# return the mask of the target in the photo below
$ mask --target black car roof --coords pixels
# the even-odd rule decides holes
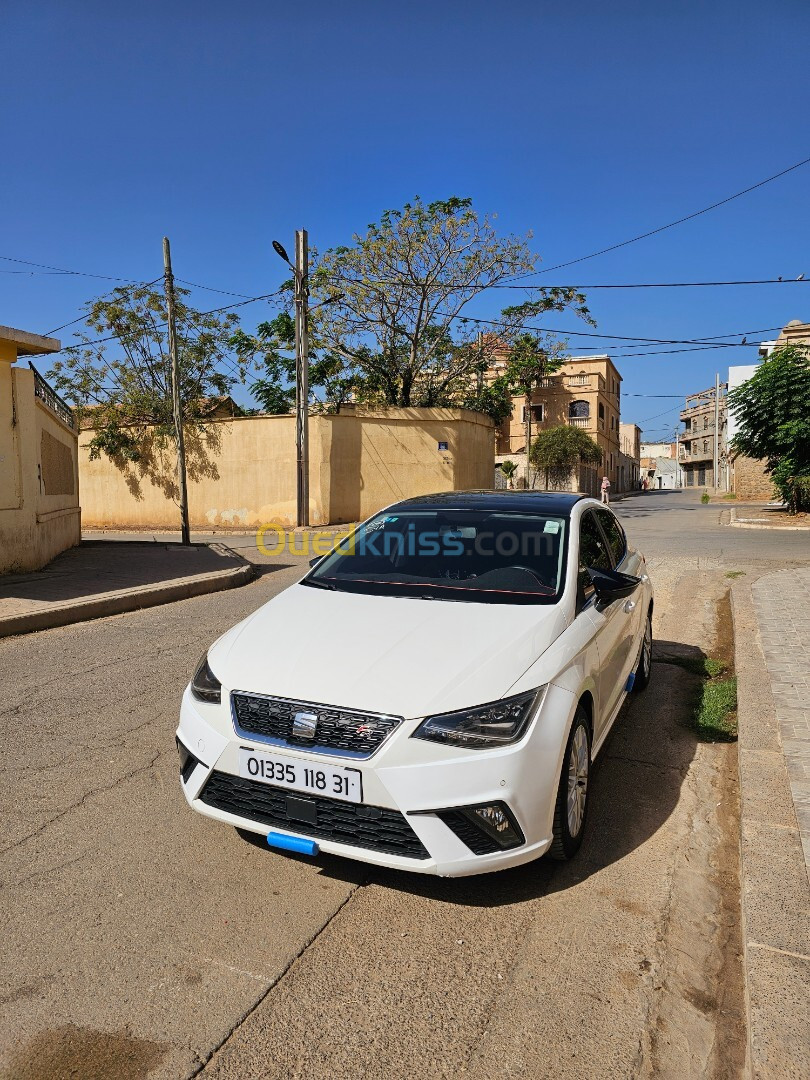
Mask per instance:
[[[445,492],[415,497],[396,504],[396,509],[460,509],[493,512],[514,511],[512,512],[546,514],[559,517],[568,517],[574,505],[589,496],[567,492],[549,492],[518,490],[501,490],[497,491],[474,490]]]

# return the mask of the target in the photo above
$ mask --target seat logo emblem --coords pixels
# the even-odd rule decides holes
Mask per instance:
[[[316,732],[318,719],[318,715],[310,712],[297,712],[294,716],[292,730],[292,736],[301,739],[314,739]]]

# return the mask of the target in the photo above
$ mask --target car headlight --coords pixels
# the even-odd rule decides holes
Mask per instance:
[[[221,684],[212,671],[208,663],[207,653],[204,653],[198,664],[191,682],[191,692],[194,697],[201,701],[208,703],[221,703]]]
[[[534,705],[546,687],[540,688],[478,707],[428,717],[419,726],[412,737],[475,749],[487,749],[515,742],[523,735],[534,713]]]

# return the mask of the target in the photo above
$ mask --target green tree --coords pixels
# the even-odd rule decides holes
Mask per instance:
[[[78,334],[79,344],[65,348],[49,370],[52,383],[76,408],[80,417],[89,413],[95,433],[90,445],[91,459],[103,454],[120,461],[140,461],[145,427],[151,426],[150,439],[161,443],[174,440],[171,369],[168,347],[164,294],[149,286],[118,287],[105,297],[87,303],[86,330]],[[234,314],[217,315],[197,311],[184,302],[189,290],[177,289],[176,312],[180,398],[184,428],[203,427],[211,410],[210,398],[228,393],[236,378],[223,372],[221,365],[230,355],[229,343],[237,318]]]
[[[310,278],[313,333],[326,349],[344,360],[357,398],[392,406],[453,404],[466,395],[479,367],[498,342],[476,342],[476,325],[467,323],[461,314],[469,302],[486,289],[511,276],[532,271],[536,260],[525,240],[514,236],[498,238],[490,218],[478,216],[470,199],[456,197],[427,204],[418,199],[399,210],[388,210],[349,246],[336,248],[314,257]],[[538,289],[531,308],[509,309],[521,315],[504,316],[502,328],[507,338],[522,315],[584,307],[584,296],[572,289]]]
[[[752,377],[728,395],[728,406],[733,412],[737,426],[737,433],[732,441],[732,449],[743,455],[764,461],[766,470],[782,498],[789,503],[792,512],[810,505],[810,493],[808,481],[810,477],[810,347],[793,344],[774,351],[756,370]]]
[[[602,450],[595,441],[582,430],[568,425],[563,425],[542,431],[532,444],[529,455],[530,462],[536,467],[545,470],[545,489],[560,489],[568,482],[572,469],[580,464],[597,465],[602,462]]]
[[[86,330],[78,333],[79,343],[64,349],[48,374],[55,387],[75,406],[79,418],[95,430],[90,443],[90,459],[105,455],[120,469],[133,496],[141,498],[141,481],[145,478],[176,503],[179,499],[171,376],[164,293],[149,286],[122,287],[86,304]],[[193,481],[204,476],[217,478],[216,455],[220,443],[219,428],[209,422],[213,398],[227,394],[233,384],[247,374],[242,366],[233,369],[229,343],[238,317],[197,311],[186,304],[187,290],[177,289],[176,312],[180,401],[185,438],[187,476]],[[229,363],[235,374],[224,373],[222,363]]]
[[[544,385],[544,381],[560,367],[564,360],[567,343],[555,340],[546,335],[519,331],[513,338],[507,357],[507,365],[503,376],[513,391],[524,397],[524,417],[525,445],[527,453],[532,444],[532,405],[535,391]],[[533,487],[533,480],[527,468],[527,485]],[[506,309],[507,316],[522,309]]]
[[[260,323],[255,334],[249,335],[239,328],[229,342],[244,365],[250,365],[261,359],[264,373],[251,384],[251,393],[261,404],[265,411],[273,414],[286,413],[294,409],[295,399],[295,336],[294,319],[288,311],[283,311],[273,320]],[[332,350],[322,348],[317,338],[310,343],[309,358],[309,383],[311,397],[327,411],[337,413],[350,397],[357,384],[357,378],[342,356]]]

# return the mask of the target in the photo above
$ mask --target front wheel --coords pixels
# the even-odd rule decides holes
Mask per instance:
[[[638,692],[646,689],[649,684],[651,676],[652,650],[652,615],[648,613],[645,626],[641,650],[633,684],[633,690]]]
[[[586,819],[590,770],[590,730],[585,709],[580,705],[577,710],[566,747],[555,808],[553,827],[553,840],[549,852],[552,858],[562,861],[571,860],[581,845]]]

